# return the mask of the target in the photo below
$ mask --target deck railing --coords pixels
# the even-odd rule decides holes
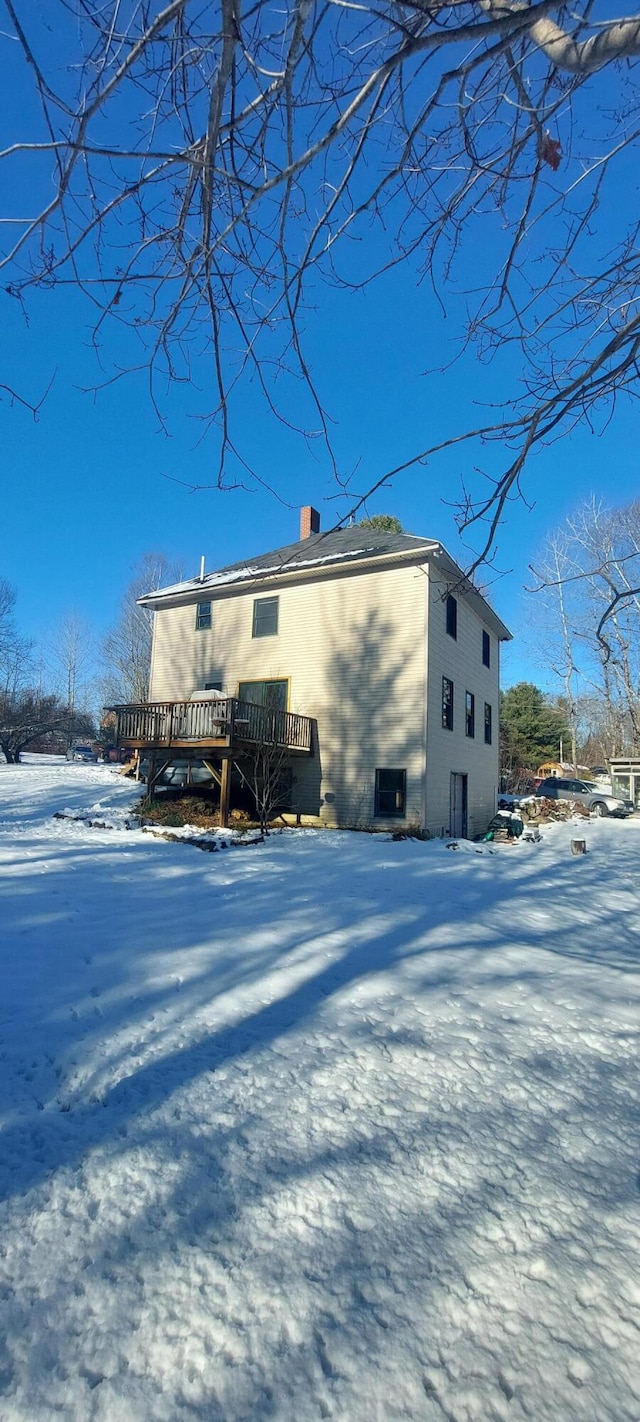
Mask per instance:
[[[312,744],[312,721],[308,717],[243,701],[231,696],[217,699],[156,702],[109,707],[117,716],[117,744],[166,747],[178,744],[210,744],[220,740],[247,742],[255,744],[273,744],[294,750],[310,752]]]

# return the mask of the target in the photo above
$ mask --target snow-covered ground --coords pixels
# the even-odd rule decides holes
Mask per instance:
[[[551,825],[540,844],[458,848],[338,833],[290,832],[259,846],[208,854],[124,828],[135,788],[102,766],[35,764],[0,768],[0,1419],[8,1422],[380,1422],[408,1417],[433,1422],[636,1422],[640,1414],[640,1201],[638,1167],[639,822],[580,823],[589,853],[570,855],[571,825]],[[118,827],[100,830],[53,814],[67,809]]]

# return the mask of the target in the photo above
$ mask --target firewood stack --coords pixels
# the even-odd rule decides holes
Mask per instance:
[[[543,822],[566,821],[575,816],[589,819],[589,812],[580,802],[568,800],[557,800],[544,797],[534,797],[520,804],[521,811],[524,822],[537,824]]]

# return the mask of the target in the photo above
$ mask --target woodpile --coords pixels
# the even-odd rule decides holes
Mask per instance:
[[[579,802],[568,800],[557,800],[544,797],[533,797],[521,803],[520,808],[524,822],[537,824],[542,822],[561,821],[567,821],[575,816],[589,819],[589,811]]]

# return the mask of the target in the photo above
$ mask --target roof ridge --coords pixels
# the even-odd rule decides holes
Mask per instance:
[[[207,573],[145,594],[142,601],[220,587],[241,581],[319,567],[325,564],[327,568],[344,566],[346,561],[360,557],[363,561],[377,557],[383,558],[414,551],[421,547],[432,551],[440,547],[439,541],[418,535],[392,532],[385,530],[363,530],[357,525],[346,529],[332,529],[258,555],[228,564]]]
[[[206,576],[214,576],[216,572],[220,573],[254,565],[258,563],[264,567],[266,559],[275,558],[280,554],[291,554],[295,551],[313,547],[346,534],[355,535],[361,528],[360,524],[343,528],[334,528],[309,535],[306,539],[297,540],[272,550],[225,565]],[[435,545],[438,540],[404,532],[398,533],[386,530],[366,529],[360,535],[366,539],[369,534],[369,545],[357,551],[368,551],[371,545],[380,544],[380,540],[409,540],[426,545]]]

